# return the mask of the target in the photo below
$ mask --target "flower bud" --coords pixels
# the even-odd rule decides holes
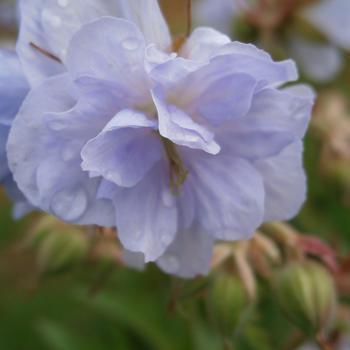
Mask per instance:
[[[335,316],[337,301],[336,291],[334,282],[330,274],[327,269],[318,263],[309,261],[303,262],[294,262],[285,267],[275,275],[274,286],[277,300],[281,308],[290,321],[292,322],[304,332],[308,334],[313,335],[328,328],[332,322]]]
[[[37,264],[41,273],[56,273],[76,264],[78,262],[86,255],[89,247],[89,243],[83,232],[78,227],[63,223],[49,216],[46,216],[41,219],[29,238],[28,245],[37,249]]]
[[[237,275],[217,271],[213,277],[212,280],[207,301],[208,311],[213,323],[223,336],[229,336],[233,334],[251,311],[253,303],[246,290],[242,282]]]

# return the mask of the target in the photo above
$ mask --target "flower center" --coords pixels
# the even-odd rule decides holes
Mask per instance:
[[[169,162],[170,172],[169,170],[170,178],[170,188],[173,194],[178,194],[188,175],[188,171],[185,166],[173,142],[168,139],[161,136],[162,143],[163,143],[166,155]]]

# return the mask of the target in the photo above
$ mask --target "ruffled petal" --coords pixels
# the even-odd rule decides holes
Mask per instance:
[[[292,90],[281,91],[273,89],[265,89],[254,96],[252,107],[246,116],[240,119],[233,120],[230,124],[225,126],[221,130],[216,132],[219,142],[225,152],[241,157],[252,160],[272,156],[278,153],[289,144],[302,138],[306,131],[308,123],[310,119],[314,100],[313,95],[309,89],[300,94]]]
[[[156,121],[148,119],[144,114],[131,110],[124,110],[119,113],[109,122],[101,133],[85,145],[82,151],[82,169],[89,172],[94,176],[101,176],[107,180],[116,184],[122,187],[133,187],[138,183],[162,156],[162,147],[160,139],[155,132],[157,125]]]
[[[112,106],[111,99],[115,99],[115,105],[129,105],[129,107],[137,105],[141,107],[150,101],[150,97],[148,87],[148,79],[144,67],[145,44],[143,35],[137,27],[131,22],[121,19],[117,19],[105,17],[85,25],[75,34],[70,43],[67,56],[66,63],[69,72],[82,92],[86,95],[93,98],[93,103],[96,103],[97,97],[103,95],[111,96],[108,105]],[[106,33],[113,33],[113,35],[106,35]]]
[[[183,111],[174,105],[168,104],[165,100],[164,94],[161,89],[153,89],[153,99],[158,111],[159,127],[159,131],[162,136],[169,139],[178,145],[186,146],[195,149],[200,149],[211,154],[216,154],[220,151],[220,147],[214,140],[214,135],[204,127],[196,123]]]
[[[123,17],[135,23],[140,29],[144,35],[147,43],[153,43],[158,45],[162,50],[169,50],[171,46],[171,38],[167,24],[159,6],[158,0],[120,0],[122,9]]]
[[[303,146],[301,140],[287,147],[279,154],[273,157],[255,162],[255,166],[263,178],[266,196],[265,203],[265,221],[280,220],[288,220],[294,217],[299,211],[301,206],[304,202],[306,197],[306,178],[303,166]]]
[[[219,32],[214,29],[207,27],[199,27],[194,30],[183,46],[180,51],[180,55],[187,58],[192,60],[205,61],[210,59],[213,55],[216,50],[220,47],[231,42],[230,38],[226,35]],[[221,7],[216,5],[214,6]]]
[[[64,62],[70,40],[75,32],[79,30],[81,26],[99,17],[108,15],[121,16],[121,13],[119,1],[103,0],[80,0],[68,1],[46,0],[28,0],[20,2],[21,23],[19,38],[17,44],[17,50],[24,68],[27,77],[32,85],[37,86],[44,78],[64,72],[64,68],[61,64],[47,57],[29,45],[32,43],[44,50],[48,51]]]
[[[115,206],[117,227],[119,238],[125,249],[130,251],[143,253],[145,257],[145,262],[155,261],[163,254],[174,239],[177,231],[177,212],[175,200],[169,200],[169,178],[167,170],[163,166],[165,165],[160,162],[135,186],[131,188],[121,188],[107,181],[103,181],[99,194],[101,198],[108,198],[113,200]]]
[[[257,84],[256,80],[249,75],[239,73],[216,78],[211,70],[207,76],[205,67],[190,75],[186,80],[193,91],[187,90],[182,91],[183,96],[180,103],[185,105],[185,109],[190,114],[201,119],[204,123],[208,123],[212,126],[218,126],[226,122],[245,116],[251,107],[253,98]]]
[[[268,53],[251,44],[246,44],[238,42],[232,42],[225,45],[215,51],[212,60],[214,64],[212,67],[219,66],[224,74],[243,73],[249,74],[262,84],[265,84],[277,86],[284,83],[297,80],[298,78],[298,73],[297,68],[293,60],[286,60],[278,62],[275,62]]]
[[[114,224],[114,212],[109,201],[105,200],[96,200],[96,194],[100,183],[100,179],[91,179],[80,168],[81,159],[79,155],[81,139],[76,140],[61,136],[55,132],[60,129],[60,124],[55,123],[48,127],[47,120],[49,113],[61,113],[71,110],[76,102],[73,96],[71,80],[65,75],[49,79],[39,87],[30,92],[15,120],[9,136],[8,149],[8,155],[10,168],[20,189],[32,204],[66,221],[82,224],[95,224],[109,226]]]
[[[178,232],[176,238],[165,253],[164,255],[157,260],[157,265],[167,273],[176,275],[183,278],[193,278],[199,275],[204,275],[208,274],[210,267],[210,263],[212,255],[213,245],[213,237],[207,234],[200,228],[194,226],[187,230]]]
[[[197,220],[202,230],[208,232],[217,239],[226,240],[233,240],[248,239],[262,222],[264,214],[264,204],[265,196],[263,183],[260,175],[249,162],[242,159],[220,155],[214,156],[197,156],[192,158],[191,175],[195,184],[194,191],[196,199]]]

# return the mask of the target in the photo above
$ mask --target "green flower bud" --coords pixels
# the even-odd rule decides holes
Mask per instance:
[[[337,298],[335,284],[328,270],[320,264],[312,261],[304,262],[292,262],[276,274],[274,282],[274,287],[278,302],[281,308],[290,321],[307,334],[314,335],[321,331],[326,330],[331,324],[334,318],[336,312]]]
[[[67,224],[61,222],[49,216],[44,216],[38,223],[27,240],[27,244],[37,250],[37,264],[41,273],[56,273],[74,265],[83,259],[87,254],[89,247],[89,241],[80,228]]]
[[[223,336],[228,337],[232,336],[238,329],[241,325],[248,317],[252,310],[253,303],[246,290],[242,282],[238,276],[224,272],[216,271],[215,275],[212,278],[207,303],[209,315],[216,328],[218,329]]]

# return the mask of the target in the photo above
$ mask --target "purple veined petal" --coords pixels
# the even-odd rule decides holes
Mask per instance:
[[[96,193],[99,187],[100,180],[89,178],[87,173],[81,171],[80,162],[67,162],[65,148],[67,144],[63,143],[61,138],[53,133],[48,132],[46,121],[47,113],[56,113],[69,111],[77,103],[71,93],[71,81],[66,74],[48,79],[40,86],[32,90],[24,101],[23,105],[12,126],[7,147],[8,152],[9,166],[20,189],[33,205],[66,221],[82,224],[95,224],[109,226],[114,225],[114,212],[108,200],[96,200]]]
[[[158,48],[156,44],[148,44],[145,50],[145,68],[148,74],[154,69],[159,66],[163,64],[173,60],[177,58],[177,54],[173,52],[172,53],[168,53]]]
[[[155,132],[157,125],[156,121],[148,119],[144,114],[131,110],[123,110],[116,115],[106,126],[102,132],[86,144],[82,151],[82,169],[89,172],[95,176],[101,176],[105,179],[122,187],[132,187],[142,180],[147,173],[163,156],[162,145],[159,137]]]
[[[21,60],[25,73],[29,80],[32,86],[37,86],[46,78],[64,72],[63,66],[59,63],[47,57],[31,47],[31,42],[43,49],[53,54],[63,61],[65,61],[68,45],[73,35],[85,24],[99,17],[109,15],[120,16],[121,11],[119,1],[101,0],[29,0],[20,2],[21,23],[20,28],[20,33],[17,45],[17,51]]]
[[[118,234],[119,238],[125,249],[134,252],[144,253],[145,258],[145,262],[155,261],[163,254],[174,239],[177,231],[177,214],[176,201],[163,201],[164,191],[169,190],[169,175],[167,170],[164,166],[163,162],[159,162],[153,168],[137,185],[131,188],[121,188],[107,181],[103,181],[99,193],[100,197],[112,199],[116,210],[116,219]]]
[[[306,178],[303,166],[303,146],[301,140],[290,145],[284,149],[277,155],[273,157],[259,160],[254,163],[255,167],[262,176],[264,182],[266,198],[265,199],[265,214],[264,221],[281,220],[288,220],[294,217],[299,211],[301,206],[304,202],[306,197]]]
[[[192,114],[197,116],[214,126],[217,126],[234,119],[240,118],[246,115],[251,107],[255,91],[258,83],[249,75],[239,73],[221,77],[217,81],[211,74],[206,79],[205,67],[189,77],[188,82],[192,79],[197,80],[198,86],[192,86],[192,101],[185,101],[186,106],[185,110]],[[198,73],[203,79],[196,79]],[[191,95],[190,90],[187,95]],[[202,81],[202,85],[198,82]]]
[[[22,103],[29,89],[28,84],[22,71],[20,63],[15,52],[6,50],[0,50],[0,59],[1,63],[0,78],[0,96],[1,100],[0,109],[0,124],[10,126]]]
[[[232,114],[243,114],[249,107],[252,93],[265,87],[287,82],[289,78],[294,77],[291,74],[295,67],[294,63],[290,61],[280,62],[273,62],[269,55],[262,51],[248,45],[243,45],[243,49],[238,48],[241,53],[237,53],[219,55],[211,59],[209,63],[196,67],[190,71],[186,71],[170,85],[166,85],[172,100],[176,100],[177,104],[184,107],[201,101],[200,97],[207,90],[209,95],[214,88],[218,89],[220,84],[224,85],[229,82],[229,85],[234,85],[241,81],[243,89],[245,93],[245,98],[241,105],[237,105]],[[223,103],[225,91],[230,92],[229,88],[225,89],[221,89],[214,95],[222,100],[214,104],[219,108],[219,104]],[[174,64],[174,61],[169,64],[164,64],[164,67]],[[164,85],[164,81],[160,81],[160,84]],[[234,97],[234,91],[231,96]],[[239,94],[235,96],[238,98]],[[236,45],[235,50],[237,51]]]
[[[155,66],[149,73],[150,77],[155,84],[159,84],[166,90],[172,90],[174,87],[191,73],[204,66],[208,63],[204,62],[199,62],[192,60],[186,59],[182,57],[175,57],[172,59],[170,59],[163,63]]]
[[[220,146],[214,141],[214,134],[204,127],[193,121],[189,115],[174,105],[168,104],[165,100],[164,92],[157,88],[152,92],[154,102],[158,111],[159,131],[162,136],[169,139],[178,145],[186,146],[193,149],[200,149],[211,154],[217,154],[220,150]]]
[[[202,229],[193,225],[191,228],[178,232],[174,241],[167,250],[157,261],[158,266],[167,273],[176,275],[183,278],[193,278],[199,275],[205,275],[209,272],[214,240],[213,237],[204,232]]]
[[[240,119],[236,119],[222,127],[221,130],[216,130],[218,141],[225,153],[252,160],[268,157],[278,154],[284,148],[291,143],[301,139],[305,134],[310,118],[314,100],[310,90],[305,91],[302,97],[292,90],[285,90],[265,89],[255,95],[251,109],[245,117]]]
[[[322,1],[309,5],[303,12],[303,16],[328,37],[332,43],[341,47],[346,50],[350,50],[350,2],[347,0],[322,0]]]
[[[144,67],[145,46],[144,37],[136,25],[123,19],[117,19],[109,17],[104,17],[83,26],[72,38],[70,44],[67,55],[66,64],[68,70],[71,75],[76,81],[77,86],[81,88],[85,94],[90,92],[90,96],[94,94],[96,89],[109,90],[112,98],[113,95],[118,102],[124,99],[130,100],[134,100],[134,104],[147,104],[150,100],[148,79]]]
[[[217,49],[222,46],[231,42],[229,37],[211,28],[207,27],[199,27],[194,30],[183,46],[180,51],[180,55],[184,57],[192,60],[201,61],[205,61],[209,60]],[[218,6],[217,4],[214,6]]]
[[[120,0],[123,17],[135,23],[139,27],[145,38],[147,43],[156,44],[160,48],[166,51],[170,50],[172,42],[168,26],[159,6],[158,0]]]
[[[344,63],[342,52],[337,48],[330,44],[323,44],[311,42],[299,37],[295,37],[290,42],[290,50],[291,54],[299,64],[302,71],[310,78],[319,82],[326,82],[334,78],[340,71],[343,67]]]
[[[278,62],[273,61],[270,55],[264,51],[251,44],[246,44],[238,42],[233,42],[223,46],[217,50],[213,56],[212,60],[217,65],[221,66],[223,71],[227,74],[239,73],[244,73],[249,74],[257,80],[269,85],[276,86],[289,82],[294,81],[298,79],[298,73],[297,68],[293,60],[286,60]]]
[[[196,185],[194,189],[196,200],[197,221],[202,230],[208,232],[217,239],[224,240],[237,240],[248,239],[262,222],[264,214],[264,207],[265,193],[262,179],[260,175],[249,162],[243,159],[220,155],[214,156],[196,156],[191,165],[190,173],[194,178]]]

